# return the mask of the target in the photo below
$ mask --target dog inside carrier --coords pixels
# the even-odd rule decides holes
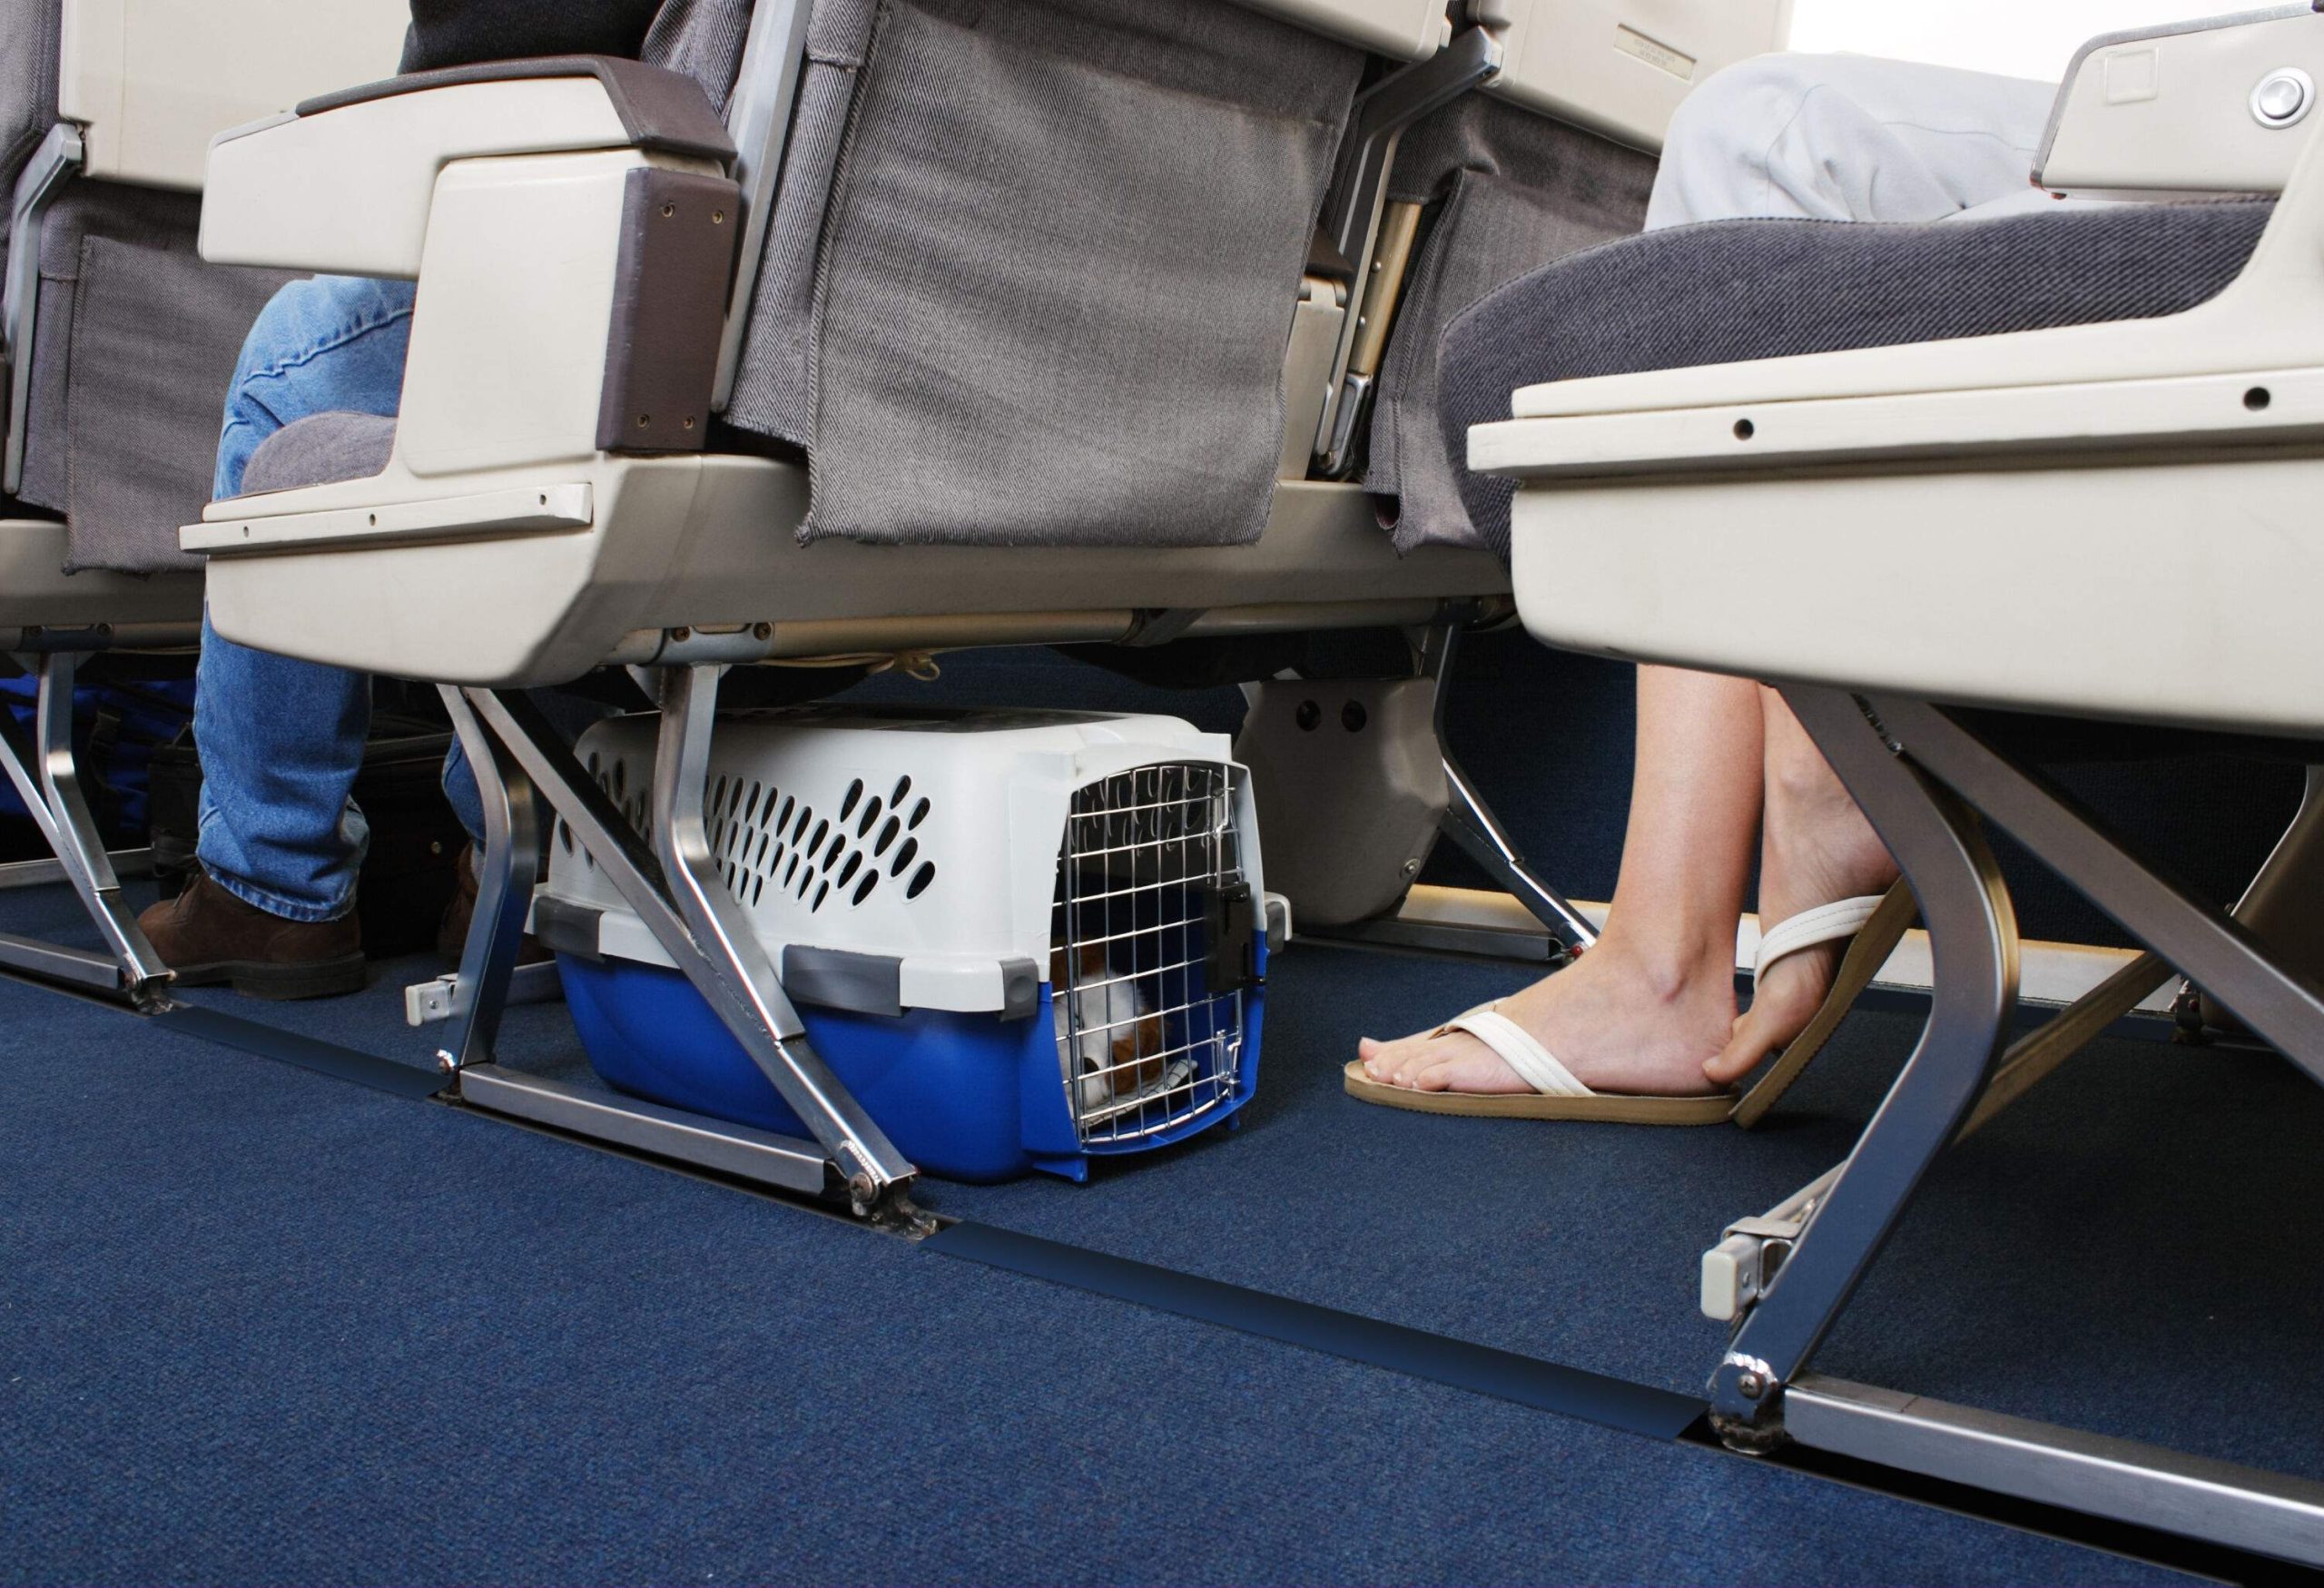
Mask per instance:
[[[992,1180],[1039,1169],[1083,1179],[1093,1158],[1147,1151],[1234,1119],[1256,1086],[1267,945],[1257,836],[1248,782],[1225,739],[1169,717],[1035,712],[867,711],[819,706],[721,717],[705,784],[704,827],[714,857],[827,1064],[905,1155],[925,1171],[959,1179]],[[804,1127],[562,824],[534,909],[534,931],[554,950],[589,1060],[610,1085],[665,1104],[791,1135]],[[600,722],[576,746],[582,763],[635,825],[645,826],[657,719],[648,714]]]

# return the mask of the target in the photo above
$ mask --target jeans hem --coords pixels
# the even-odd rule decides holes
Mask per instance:
[[[214,883],[241,902],[268,913],[300,923],[321,923],[341,919],[354,909],[355,902],[351,894],[334,905],[320,907],[297,902],[260,888],[222,872],[206,861],[201,861],[202,870]]]

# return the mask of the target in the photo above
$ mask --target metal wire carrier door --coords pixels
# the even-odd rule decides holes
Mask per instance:
[[[1215,1110],[1234,1097],[1244,1057],[1245,980],[1231,968],[1235,919],[1247,921],[1249,900],[1237,821],[1240,768],[1216,762],[1170,762],[1139,766],[1082,786],[1072,796],[1060,857],[1052,932],[1051,981],[1062,1075],[1078,1136],[1085,1147],[1129,1144]]]

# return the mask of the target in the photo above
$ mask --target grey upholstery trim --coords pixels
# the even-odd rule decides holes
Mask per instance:
[[[632,143],[642,149],[730,161],[736,151],[701,84],[677,72],[606,56],[545,56],[419,72],[303,100],[295,109],[303,117],[394,95],[468,84],[556,77],[594,76],[600,81]]]
[[[2290,18],[2324,11],[2324,0],[2306,0],[2302,3],[2204,18],[2138,27],[2101,35],[2086,42],[2073,55],[2063,74],[2032,170],[2034,182],[2040,184],[2063,119],[2071,90],[2084,62],[2096,52],[2124,44]]]
[[[243,472],[242,492],[244,496],[369,478],[383,471],[391,456],[397,424],[393,417],[333,410],[302,419],[273,433],[254,450]]]
[[[1469,426],[1506,418],[1513,390],[1551,381],[2005,333],[2066,325],[2156,318],[2183,311],[2216,295],[2239,275],[2274,209],[2271,200],[2235,200],[2168,204],[2112,204],[1981,221],[1897,225],[1789,220],[1738,220],[1674,228],[1598,248],[1521,278],[1457,316],[1444,334],[1439,404],[1447,450],[1463,459]],[[1513,482],[1462,469],[1459,471],[1463,504],[1482,541],[1506,557]]]

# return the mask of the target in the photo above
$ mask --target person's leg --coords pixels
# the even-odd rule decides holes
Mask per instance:
[[[1735,1017],[1733,981],[1736,932],[1759,820],[1763,763],[1758,686],[1747,680],[1643,666],[1638,678],[1638,728],[1632,798],[1617,886],[1603,936],[1573,966],[1502,1002],[1499,1011],[1537,1037],[1581,1082],[1600,1091],[1678,1096],[1709,1091],[1703,1067],[1728,1041]],[[1383,1043],[1366,1038],[1358,1052],[1374,1080],[1429,1090],[1511,1092],[1530,1090],[1506,1064],[1475,1038],[1458,1032]]]
[[[350,911],[368,832],[350,796],[368,730],[369,680],[360,674],[256,650],[217,636],[205,618],[196,683],[195,731],[204,773],[197,854],[206,873],[234,897],[286,920],[332,921]],[[399,403],[413,291],[410,283],[320,276],[289,284],[270,301],[249,333],[226,404],[212,493],[220,498],[238,495],[250,457],[269,436],[302,418],[330,409],[393,414]]]
[[[1883,893],[1897,877],[1898,868],[1884,844],[1780,695],[1774,689],[1761,688],[1765,754],[1765,811],[1758,906],[1763,931],[1806,910],[1847,898]],[[1719,1056],[1705,1068],[1709,1078],[1724,1085],[1738,1080],[1799,1034],[1820,1007],[1847,945],[1844,940],[1801,951],[1770,965]]]
[[[205,617],[196,677],[195,733],[204,773],[196,853],[202,868],[194,886],[146,912],[141,922],[162,958],[189,984],[230,980],[250,991],[293,997],[350,990],[362,984],[360,944],[350,910],[368,831],[350,796],[368,727],[369,679],[361,675],[252,649],[218,636]],[[265,307],[249,332],[225,404],[213,488],[217,498],[239,494],[249,459],[270,435],[308,415],[329,410],[397,411],[413,289],[409,283],[326,277],[289,283]]]
[[[1803,952],[1774,968],[1747,1016],[1733,1016],[1734,936],[1763,803],[1768,824],[1760,901],[1763,922],[1884,885],[1896,875],[1886,853],[1780,699],[1751,682],[1649,666],[1640,670],[1636,783],[1620,874],[1604,938],[1574,965],[1500,1005],[1593,1090],[1666,1094],[1701,1092],[1734,1080],[1802,1030],[1828,987],[1841,948]],[[1891,222],[1939,220],[2023,192],[2054,90],[2047,84],[1862,57],[1777,55],[1744,63],[1715,75],[1686,100],[1670,126],[1647,220],[1647,229],[1724,219],[1780,217]],[[1426,1090],[1522,1091],[1527,1085],[1480,1041],[1459,1033],[1360,1046],[1372,1079]]]
[[[1670,124],[1647,218],[1647,229],[1738,218],[1803,218],[1858,222],[1928,222],[2030,191],[2030,174],[2056,92],[2053,84],[1924,64],[1849,55],[1774,54],[1754,58],[1717,73],[1682,102]]]

